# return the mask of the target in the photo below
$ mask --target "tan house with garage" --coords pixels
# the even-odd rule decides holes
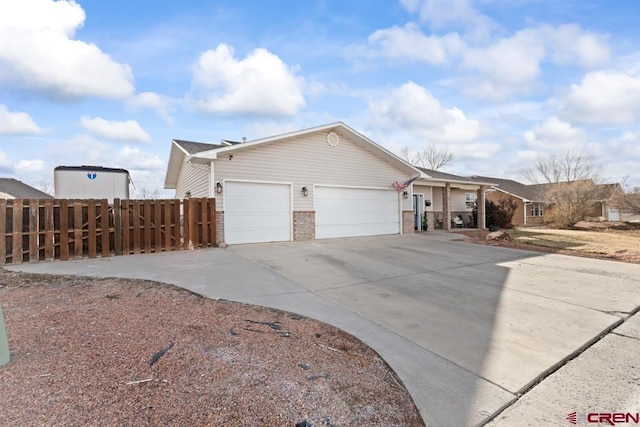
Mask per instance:
[[[411,165],[343,123],[340,122],[242,143],[224,140],[217,144],[173,140],[164,188],[175,189],[175,198],[196,197],[216,197],[217,243],[225,242],[230,244],[317,239],[406,233],[414,231],[415,213],[413,189],[418,180],[408,184],[404,191],[396,191],[392,184],[404,183],[414,178],[435,185],[437,180]],[[444,189],[446,183],[438,181]]]

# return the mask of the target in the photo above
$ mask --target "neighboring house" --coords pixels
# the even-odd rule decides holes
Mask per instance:
[[[435,185],[435,180],[343,123],[335,123],[308,129],[242,143],[224,140],[219,144],[208,144],[173,139],[164,188],[175,189],[175,198],[196,197],[216,197],[217,243],[225,242],[229,244],[300,240],[407,233],[414,230],[415,212],[412,182],[404,191],[397,192],[391,184],[406,182],[418,176],[422,182]]]
[[[52,199],[52,196],[28,185],[18,180],[11,178],[0,178],[0,199]]]
[[[497,184],[486,190],[486,199],[497,203],[502,198],[515,199],[517,207],[512,222],[514,226],[540,225],[544,223],[544,213],[551,206],[545,195],[548,189],[555,184],[551,183],[539,184],[525,184],[512,180],[492,177],[472,176],[473,179],[495,182]],[[619,221],[619,213],[616,208],[611,205],[611,201],[616,192],[622,190],[619,184],[604,184],[597,185],[598,193],[587,219]]]
[[[607,221],[621,221],[621,214],[619,209],[615,206],[613,202],[618,195],[623,193],[624,191],[619,183],[610,183],[608,184],[601,184],[597,185],[598,195],[598,200],[594,202],[591,216],[595,218],[602,218]]]
[[[496,184],[486,190],[486,199],[498,203],[501,198],[505,198],[515,200],[517,208],[513,217],[512,222],[514,226],[535,225],[542,225],[544,212],[549,203],[543,199],[543,185],[531,185],[523,184],[514,180],[482,176],[473,176],[470,178],[481,180],[487,180]]]

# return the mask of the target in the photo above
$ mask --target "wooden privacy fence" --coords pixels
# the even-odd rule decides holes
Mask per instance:
[[[198,198],[181,200],[125,200],[115,199],[112,205],[105,200],[26,199],[0,200],[0,265],[32,262],[89,258],[180,250],[215,246],[215,198]]]

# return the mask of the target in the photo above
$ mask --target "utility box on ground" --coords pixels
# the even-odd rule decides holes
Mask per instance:
[[[99,167],[100,166],[59,166],[54,169],[54,186],[55,198],[60,199],[107,199],[112,203],[114,198],[123,199],[129,199],[130,195],[130,176],[128,171],[124,169]]]

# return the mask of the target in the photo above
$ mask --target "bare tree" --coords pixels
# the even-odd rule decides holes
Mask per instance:
[[[438,170],[442,168],[453,161],[455,158],[454,154],[447,149],[449,148],[439,148],[434,145],[431,145],[420,151],[414,151],[408,147],[404,147],[400,152],[400,157],[414,165],[433,170]]]
[[[551,183],[568,182],[589,179],[596,181],[602,166],[596,161],[594,156],[583,152],[570,150],[562,154],[552,154],[545,157],[538,158],[535,163],[533,170],[529,170],[524,172],[526,178],[535,183]]]
[[[531,181],[545,184],[538,187],[540,191],[539,197],[550,203],[545,215],[545,220],[560,226],[569,226],[588,217],[593,210],[594,203],[599,199],[599,190],[596,183],[598,179],[601,166],[592,155],[571,150],[561,154],[555,154],[539,158],[534,165],[534,169],[524,172],[525,177]]]
[[[143,187],[138,191],[139,195],[139,199],[156,199],[158,198],[159,190],[155,189],[156,190],[151,190],[145,187]]]
[[[45,181],[41,181],[38,186],[38,189],[43,192],[52,196],[53,196],[54,191],[53,184],[50,182]]]

